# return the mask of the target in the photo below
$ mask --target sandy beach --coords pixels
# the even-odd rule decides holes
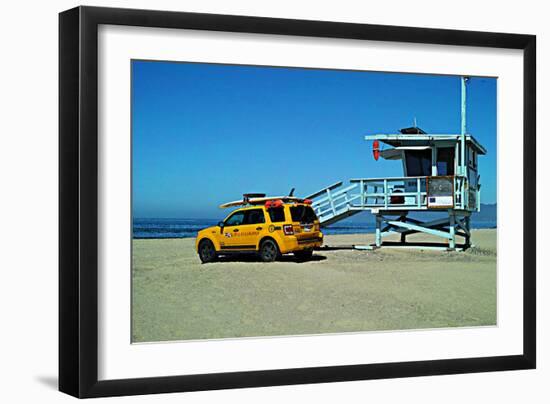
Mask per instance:
[[[496,229],[473,231],[473,241],[476,246],[465,252],[451,252],[424,250],[383,249],[372,251],[344,250],[325,250],[316,252],[311,262],[297,263],[291,255],[273,263],[260,263],[253,257],[235,257],[202,266],[194,249],[194,238],[133,240],[132,299],[132,338],[136,342],[288,335],[492,325],[496,324]],[[325,244],[330,246],[373,243],[373,234],[325,236]]]

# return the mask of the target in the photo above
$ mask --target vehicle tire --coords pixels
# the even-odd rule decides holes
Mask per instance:
[[[260,259],[264,262],[272,262],[276,260],[279,256],[280,252],[276,242],[270,239],[268,239],[263,241],[260,247],[259,253]]]
[[[307,261],[311,260],[313,253],[313,251],[311,250],[304,250],[300,251],[295,251],[294,254],[295,258],[299,261],[304,262],[302,261]]]
[[[204,239],[199,243],[198,254],[199,252],[199,257],[202,263],[206,263],[213,262],[217,259],[217,256],[215,248],[213,244],[210,240],[206,239]]]

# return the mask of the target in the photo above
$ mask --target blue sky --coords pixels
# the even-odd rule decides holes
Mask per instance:
[[[285,194],[295,186],[297,196],[304,196],[337,181],[361,177],[402,176],[402,168],[399,162],[372,159],[371,144],[363,139],[365,134],[395,133],[401,128],[411,126],[416,116],[418,127],[433,133],[460,133],[460,78],[455,76],[424,75],[307,69],[142,61],[132,61],[132,115],[133,217],[166,218],[221,218],[227,213],[217,208],[220,203],[241,198],[243,192],[261,192],[274,195]],[[479,159],[483,203],[495,203],[496,196],[496,78],[472,78],[468,85],[468,129],[489,151]]]

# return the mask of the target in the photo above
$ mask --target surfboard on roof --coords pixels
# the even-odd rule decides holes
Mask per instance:
[[[229,202],[219,205],[220,208],[226,208],[238,206],[249,205],[254,205],[263,204],[268,201],[275,200],[280,200],[284,202],[294,202],[299,203],[304,201],[304,198],[302,198],[291,196],[265,196],[265,194],[258,194],[243,194],[243,199]]]

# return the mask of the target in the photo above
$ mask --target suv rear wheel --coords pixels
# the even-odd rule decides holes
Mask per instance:
[[[268,239],[263,241],[260,247],[259,253],[260,257],[263,262],[273,262],[278,258],[279,254],[279,250],[277,244],[272,240]]]
[[[214,245],[213,244],[210,240],[206,239],[203,239],[199,244],[199,257],[202,263],[207,263],[212,262],[216,260],[217,256]]]

